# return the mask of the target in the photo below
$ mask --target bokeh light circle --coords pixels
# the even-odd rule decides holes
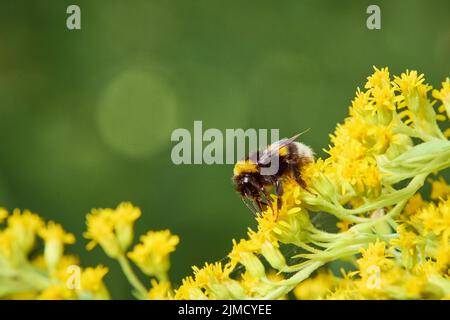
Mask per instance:
[[[142,158],[156,153],[169,144],[172,130],[176,127],[177,109],[177,101],[173,91],[159,75],[139,70],[127,70],[116,77],[109,83],[102,94],[98,105],[97,122],[102,138],[111,148],[125,156],[132,158]]]

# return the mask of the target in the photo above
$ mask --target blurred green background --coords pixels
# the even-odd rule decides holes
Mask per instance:
[[[84,250],[86,242],[81,236],[85,226],[84,215],[93,207],[113,207],[127,199],[142,208],[143,215],[136,225],[136,237],[148,230],[168,228],[181,237],[181,243],[172,257],[171,276],[175,283],[191,272],[191,266],[223,258],[231,246],[231,239],[243,237],[248,226],[254,226],[253,218],[233,190],[230,180],[232,165],[173,165],[170,159],[171,147],[170,134],[174,128],[193,129],[193,120],[202,120],[204,128],[281,128],[281,136],[289,136],[308,128],[312,130],[301,138],[321,155],[335,124],[344,118],[357,87],[363,85],[373,66],[390,66],[391,73],[396,74],[408,68],[424,72],[428,81],[436,87],[450,72],[450,1],[218,1],[212,0],[180,1],[16,1],[0,0],[0,206],[28,208],[62,224],[79,239],[68,251],[79,253],[84,265],[107,264],[111,270],[106,280],[114,298],[130,298],[130,288],[115,262],[110,260],[97,247],[92,253]],[[66,28],[66,9],[69,4],[78,4],[81,8],[82,30],[70,31]],[[366,9],[371,3],[381,6],[382,30],[366,29]]]

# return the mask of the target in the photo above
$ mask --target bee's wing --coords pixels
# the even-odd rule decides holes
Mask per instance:
[[[262,164],[265,165],[269,164],[274,156],[278,156],[278,152],[280,149],[296,140],[301,134],[301,133],[289,138],[282,139],[270,145],[263,151],[261,153],[258,160],[258,164]]]

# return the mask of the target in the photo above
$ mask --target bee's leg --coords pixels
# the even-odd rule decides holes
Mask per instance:
[[[262,193],[264,197],[264,201],[265,199],[266,203],[263,203],[267,206],[270,207],[273,212],[274,210],[272,204],[272,202],[270,200],[270,196],[267,191],[263,186],[261,189],[261,193]]]
[[[259,209],[259,213],[260,212],[266,211],[265,210],[267,206],[267,203],[264,202],[260,199],[255,199],[255,203],[256,203]]]
[[[305,181],[303,180],[301,176],[301,172],[297,162],[290,162],[289,165],[291,169],[291,171],[296,181],[303,189],[307,190],[307,186]]]
[[[283,189],[281,180],[277,180],[275,183],[275,189],[277,197],[277,212],[281,210],[282,205],[282,201]]]
[[[248,198],[242,197],[241,198],[242,200],[245,205],[252,213],[256,214],[257,212],[257,208],[255,206],[253,201],[251,201],[252,204],[250,205],[248,200],[246,199]]]

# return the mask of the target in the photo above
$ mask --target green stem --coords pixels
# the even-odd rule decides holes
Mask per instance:
[[[129,282],[138,293],[140,298],[143,299],[145,298],[147,294],[147,290],[145,287],[138,278],[132,269],[130,264],[128,260],[123,254],[118,257],[118,261],[125,275]]]
[[[309,275],[325,263],[321,261],[312,261],[309,266],[307,266],[287,280],[279,281],[281,282],[276,283],[277,287],[279,284],[279,287],[273,290],[268,294],[261,298],[265,300],[270,300],[278,298],[286,294],[292,290],[299,283],[310,276]]]

